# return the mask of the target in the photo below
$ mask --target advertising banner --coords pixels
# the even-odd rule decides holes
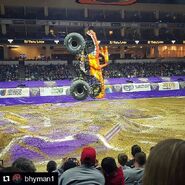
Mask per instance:
[[[113,85],[113,92],[122,92],[122,85],[120,84],[117,84]]]
[[[158,83],[159,85],[159,91],[168,90],[176,90],[180,89],[179,86],[179,82],[161,82],[163,83]]]
[[[30,97],[36,96],[40,96],[40,89],[38,88],[30,88]]]
[[[158,83],[152,83],[150,84],[151,86],[151,90],[154,91],[159,91],[159,87]]]
[[[70,88],[68,86],[64,86],[62,87],[41,87],[40,90],[40,96],[56,96],[67,95],[67,90]]]
[[[16,98],[23,97],[29,97],[29,88],[9,88],[7,89],[0,89],[0,98],[14,98],[18,97]]]
[[[181,89],[185,89],[185,82],[184,81],[180,81],[182,82],[179,82],[180,88]]]
[[[136,92],[147,91],[151,91],[150,83],[136,83],[138,84],[134,83],[130,84],[132,83],[128,84],[122,84],[122,92]]]

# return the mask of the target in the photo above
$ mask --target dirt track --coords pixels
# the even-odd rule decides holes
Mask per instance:
[[[157,99],[148,99],[126,100],[102,101],[80,102],[76,103],[54,104],[2,107],[0,109],[0,158],[3,158],[6,162],[10,162],[20,155],[25,155],[30,156],[35,162],[40,161],[46,161],[52,158],[59,161],[64,155],[72,155],[79,156],[80,148],[84,145],[92,145],[97,147],[98,153],[98,157],[101,158],[104,156],[116,156],[121,151],[130,154],[130,146],[137,143],[137,144],[141,145],[144,151],[148,152],[151,146],[155,145],[155,143],[162,139],[172,137],[181,138],[185,139],[185,126],[184,122],[185,118],[185,98],[161,98]],[[53,151],[53,154],[48,150]]]

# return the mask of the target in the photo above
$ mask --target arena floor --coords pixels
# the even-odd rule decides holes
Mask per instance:
[[[185,139],[185,98],[158,98],[154,99],[115,100],[92,101],[72,103],[52,104],[13,106],[4,106],[0,108],[0,159],[4,159],[6,163],[11,163],[16,157],[23,156],[33,159],[37,165],[38,169],[42,168],[48,160],[53,159],[59,162],[65,155],[79,157],[82,145],[90,145],[96,147],[99,160],[105,156],[112,156],[116,157],[119,152],[125,152],[130,155],[130,148],[133,144],[137,144],[141,145],[144,151],[148,153],[151,146],[155,145],[159,140],[172,137]]]

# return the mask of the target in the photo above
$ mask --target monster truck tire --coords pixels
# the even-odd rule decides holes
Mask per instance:
[[[91,98],[94,98],[100,94],[101,90],[101,86],[97,84],[93,84],[95,85],[91,86],[91,90],[90,95]]]
[[[82,80],[75,80],[77,81],[73,81],[70,87],[70,93],[73,97],[74,99],[79,100],[85,100],[88,96],[90,91],[90,87],[88,83],[86,81]]]
[[[82,52],[83,49],[84,51],[84,49],[86,45],[86,44],[85,40],[81,34],[77,33],[73,32],[75,33],[71,33],[66,36],[64,40],[64,45],[68,51],[72,54],[78,54]]]

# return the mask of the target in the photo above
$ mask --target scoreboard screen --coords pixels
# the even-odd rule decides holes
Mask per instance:
[[[129,5],[135,3],[136,3],[137,0],[77,0],[78,3],[84,4],[88,4],[101,5],[113,5],[124,6]]]

